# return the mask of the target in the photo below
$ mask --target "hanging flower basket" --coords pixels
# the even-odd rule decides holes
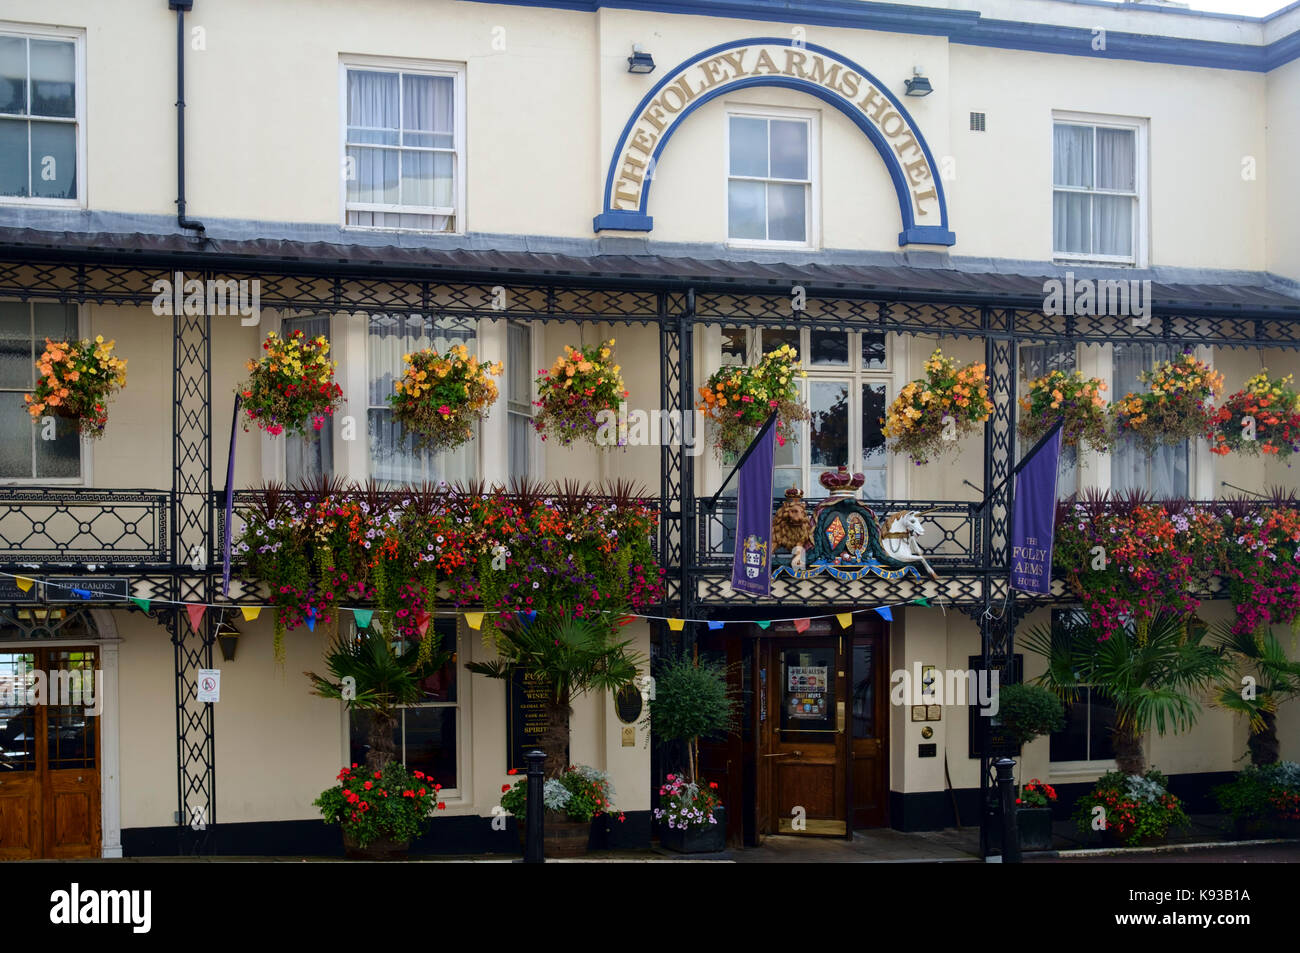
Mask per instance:
[[[1110,421],[1105,401],[1100,394],[1108,385],[1096,378],[1084,378],[1080,371],[1069,373],[1055,370],[1029,382],[1027,396],[1020,400],[1021,414],[1018,429],[1020,436],[1031,445],[1046,434],[1058,419],[1064,419],[1062,430],[1062,446],[1076,447],[1083,441],[1096,453],[1108,452],[1111,445]]]
[[[1265,370],[1247,380],[1243,389],[1229,396],[1211,419],[1207,435],[1212,453],[1224,455],[1230,452],[1272,455],[1284,459],[1300,450],[1300,395],[1293,387],[1293,375],[1271,380]]]
[[[956,440],[977,430],[991,415],[993,406],[989,398],[986,368],[983,363],[962,367],[937,348],[923,366],[927,375],[904,386],[888,410],[883,433],[892,442],[891,449],[908,453],[918,465],[956,445]]]
[[[1222,392],[1223,376],[1190,353],[1185,353],[1173,360],[1161,363],[1139,375],[1139,380],[1148,385],[1148,391],[1141,394],[1130,393],[1113,405],[1112,412],[1119,435],[1131,435],[1149,452],[1160,446],[1174,446],[1205,433],[1215,412],[1211,402]]]
[[[552,438],[565,447],[584,438],[597,446],[624,446],[627,438],[618,425],[620,404],[628,397],[621,375],[621,366],[612,362],[612,349],[615,339],[582,348],[567,346],[549,370],[543,370],[536,380],[539,392],[534,426],[544,440]]]
[[[473,438],[473,422],[486,417],[498,397],[498,387],[491,377],[502,373],[502,363],[489,364],[468,353],[466,345],[454,345],[443,355],[429,348],[403,356],[405,366],[402,379],[395,383],[395,393],[388,398],[393,408],[394,419],[415,436],[420,449],[451,450]]]
[[[23,397],[33,421],[45,415],[52,415],[76,421],[78,432],[84,437],[97,438],[103,435],[107,422],[107,402],[114,392],[124,387],[126,379],[126,361],[112,356],[115,341],[105,342],[101,335],[93,340],[54,342],[47,338],[45,350],[36,364],[39,375],[33,392]]]
[[[798,352],[788,344],[765,355],[757,366],[729,366],[717,370],[699,390],[703,401],[697,405],[711,425],[715,452],[720,458],[729,453],[740,454],[746,449],[773,411],[777,413],[777,442],[781,445],[795,437],[797,424],[810,418],[809,409],[800,401],[797,379],[805,374],[799,368]]]
[[[270,331],[262,345],[265,355],[260,359],[246,362],[251,377],[239,387],[245,419],[244,428],[247,432],[252,425],[274,436],[284,433],[299,434],[320,430],[342,399],[342,389],[334,380],[335,364],[328,359],[330,344],[324,336],[309,338],[299,329],[283,338]]]

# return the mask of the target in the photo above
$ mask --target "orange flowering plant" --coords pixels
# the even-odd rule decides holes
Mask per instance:
[[[80,435],[97,438],[103,435],[107,421],[106,403],[113,393],[126,384],[126,361],[112,356],[115,341],[105,342],[101,335],[93,340],[54,342],[47,338],[45,349],[36,365],[39,376],[32,393],[23,396],[29,413],[34,421],[47,414],[76,420]]]
[[[1293,386],[1294,375],[1272,380],[1265,369],[1246,381],[1243,389],[1231,395],[1211,418],[1207,435],[1212,453],[1224,455],[1232,451],[1276,456],[1283,459],[1300,450],[1300,395]]]
[[[549,369],[543,369],[536,381],[539,394],[534,425],[544,440],[551,436],[563,446],[568,446],[576,440],[586,439],[598,446],[623,445],[626,439],[620,434],[618,441],[600,440],[601,430],[609,431],[607,421],[617,418],[620,405],[629,396],[621,377],[621,366],[613,362],[612,351],[615,338],[602,343],[580,348],[568,346]]]
[[[702,400],[698,407],[713,426],[715,450],[720,457],[727,453],[743,453],[772,412],[777,412],[777,442],[781,445],[795,437],[797,423],[810,419],[809,410],[800,402],[797,378],[803,376],[797,351],[789,345],[782,346],[764,355],[758,366],[728,366],[717,370],[699,390]]]
[[[273,436],[283,433],[300,434],[308,432],[308,424],[315,431],[322,430],[325,420],[342,400],[342,389],[334,380],[335,363],[328,359],[330,345],[325,337],[308,338],[302,330],[293,330],[284,338],[270,331],[261,347],[266,353],[258,360],[251,359],[246,363],[251,375],[238,389],[245,418],[245,432],[251,424]]]
[[[1063,419],[1062,442],[1064,446],[1077,446],[1084,441],[1097,453],[1107,452],[1111,444],[1110,423],[1105,400],[1100,394],[1107,389],[1106,383],[1096,378],[1084,378],[1079,370],[1070,373],[1054,370],[1029,382],[1027,395],[1019,400],[1021,413],[1018,425],[1019,435],[1032,445],[1046,433],[1058,419]]]
[[[926,376],[906,384],[888,409],[883,433],[892,443],[893,449],[907,452],[919,466],[930,458],[955,445],[956,438],[974,431],[988,419],[994,409],[989,396],[985,364],[979,362],[963,368],[937,348],[924,365]]]
[[[502,363],[480,362],[462,343],[449,348],[444,355],[430,349],[403,355],[405,364],[402,379],[394,383],[395,393],[389,397],[395,419],[409,432],[415,434],[420,447],[446,451],[461,445],[473,437],[472,425],[475,420],[484,418],[498,397],[498,387],[491,377],[502,374]]]
[[[1161,445],[1175,445],[1204,434],[1215,413],[1212,403],[1222,391],[1224,377],[1188,351],[1172,361],[1163,362],[1139,375],[1139,380],[1148,386],[1148,390],[1142,394],[1128,393],[1113,405],[1112,410],[1118,433],[1133,435],[1146,450],[1152,450]]]

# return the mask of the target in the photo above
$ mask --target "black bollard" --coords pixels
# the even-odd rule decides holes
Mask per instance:
[[[997,784],[1000,796],[1002,835],[1002,859],[1004,863],[1022,863],[1019,839],[1015,797],[1015,785],[1013,773],[1015,763],[1012,759],[1003,757],[995,762]]]
[[[541,863],[545,862],[543,841],[544,821],[543,815],[544,811],[543,793],[545,753],[540,750],[532,750],[525,754],[527,777],[526,835],[524,857],[524,863]]]

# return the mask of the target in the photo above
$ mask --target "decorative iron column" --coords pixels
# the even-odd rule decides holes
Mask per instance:
[[[661,373],[661,408],[671,416],[680,414],[682,442],[661,439],[661,494],[660,561],[666,570],[667,590],[664,603],[668,609],[686,619],[692,616],[695,603],[693,567],[695,548],[694,477],[694,458],[685,446],[686,420],[693,410],[693,342],[695,297],[692,289],[684,295],[660,295]],[[690,432],[695,441],[703,438],[693,428]]]
[[[984,607],[980,618],[982,671],[988,672],[1000,656],[1009,667],[1013,648],[1016,613],[1008,583],[1009,530],[1012,486],[1009,478],[1014,464],[1014,408],[1016,400],[1016,349],[1013,323],[1014,311],[984,307],[983,312],[987,369],[994,411],[985,428],[984,465],[985,494],[983,560]],[[987,858],[989,849],[988,811],[992,765],[989,718],[981,717],[980,855]]]
[[[174,314],[173,391],[173,525],[171,599],[176,602],[210,603],[215,590],[209,563],[213,537],[211,438],[211,319],[204,306],[199,314]],[[177,806],[178,852],[199,853],[209,845],[208,831],[215,820],[215,755],[212,705],[197,701],[198,670],[212,667],[213,651],[212,610],[206,611],[196,632],[185,610],[178,606],[167,617],[173,647],[176,685],[178,798]]]

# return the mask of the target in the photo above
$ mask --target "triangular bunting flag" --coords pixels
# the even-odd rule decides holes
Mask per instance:
[[[482,612],[466,612],[464,615],[467,625],[473,630],[480,630],[482,625],[483,619],[485,614]]]
[[[668,621],[669,626],[672,631],[682,631],[686,620],[678,618],[669,618]]]
[[[147,599],[133,597],[129,600],[145,613],[151,610],[151,601]]]
[[[358,629],[368,628],[370,626],[374,611],[366,609],[354,609],[353,612],[355,623]]]
[[[242,616],[245,621],[252,621],[257,619],[262,611],[261,607],[250,607],[246,606],[241,608],[241,612]]]
[[[185,606],[190,622],[191,626],[196,632],[199,630],[202,619],[206,610],[206,606],[202,604],[188,604]]]
[[[521,610],[518,614],[520,621],[529,624],[536,620],[537,610]]]
[[[709,630],[718,630],[723,628],[725,623],[721,621],[708,621],[707,624]]]
[[[794,620],[793,624],[795,629],[798,633],[804,633],[810,626],[810,619],[806,618]]]
[[[756,623],[760,629],[767,630],[770,626],[772,621],[759,621]]]
[[[629,614],[623,616],[617,620],[617,624],[621,626],[626,626],[634,622],[637,617]]]
[[[923,606],[928,607],[929,605],[928,599],[925,597],[919,597],[913,600],[913,604],[917,604]]]
[[[415,618],[418,630],[421,637],[425,636],[429,627],[430,617],[429,613],[422,609],[417,611]]]
[[[34,584],[34,580],[21,576],[16,577],[16,584],[21,591],[26,592],[32,588]]]
[[[877,607],[875,610],[884,620],[893,622],[893,619],[891,609],[887,605],[882,607]]]
[[[841,627],[846,628],[850,627],[852,624],[853,613],[838,613],[836,617]]]
[[[84,600],[88,600],[92,597],[92,593],[88,590],[76,587],[72,587],[71,590],[73,594]]]

